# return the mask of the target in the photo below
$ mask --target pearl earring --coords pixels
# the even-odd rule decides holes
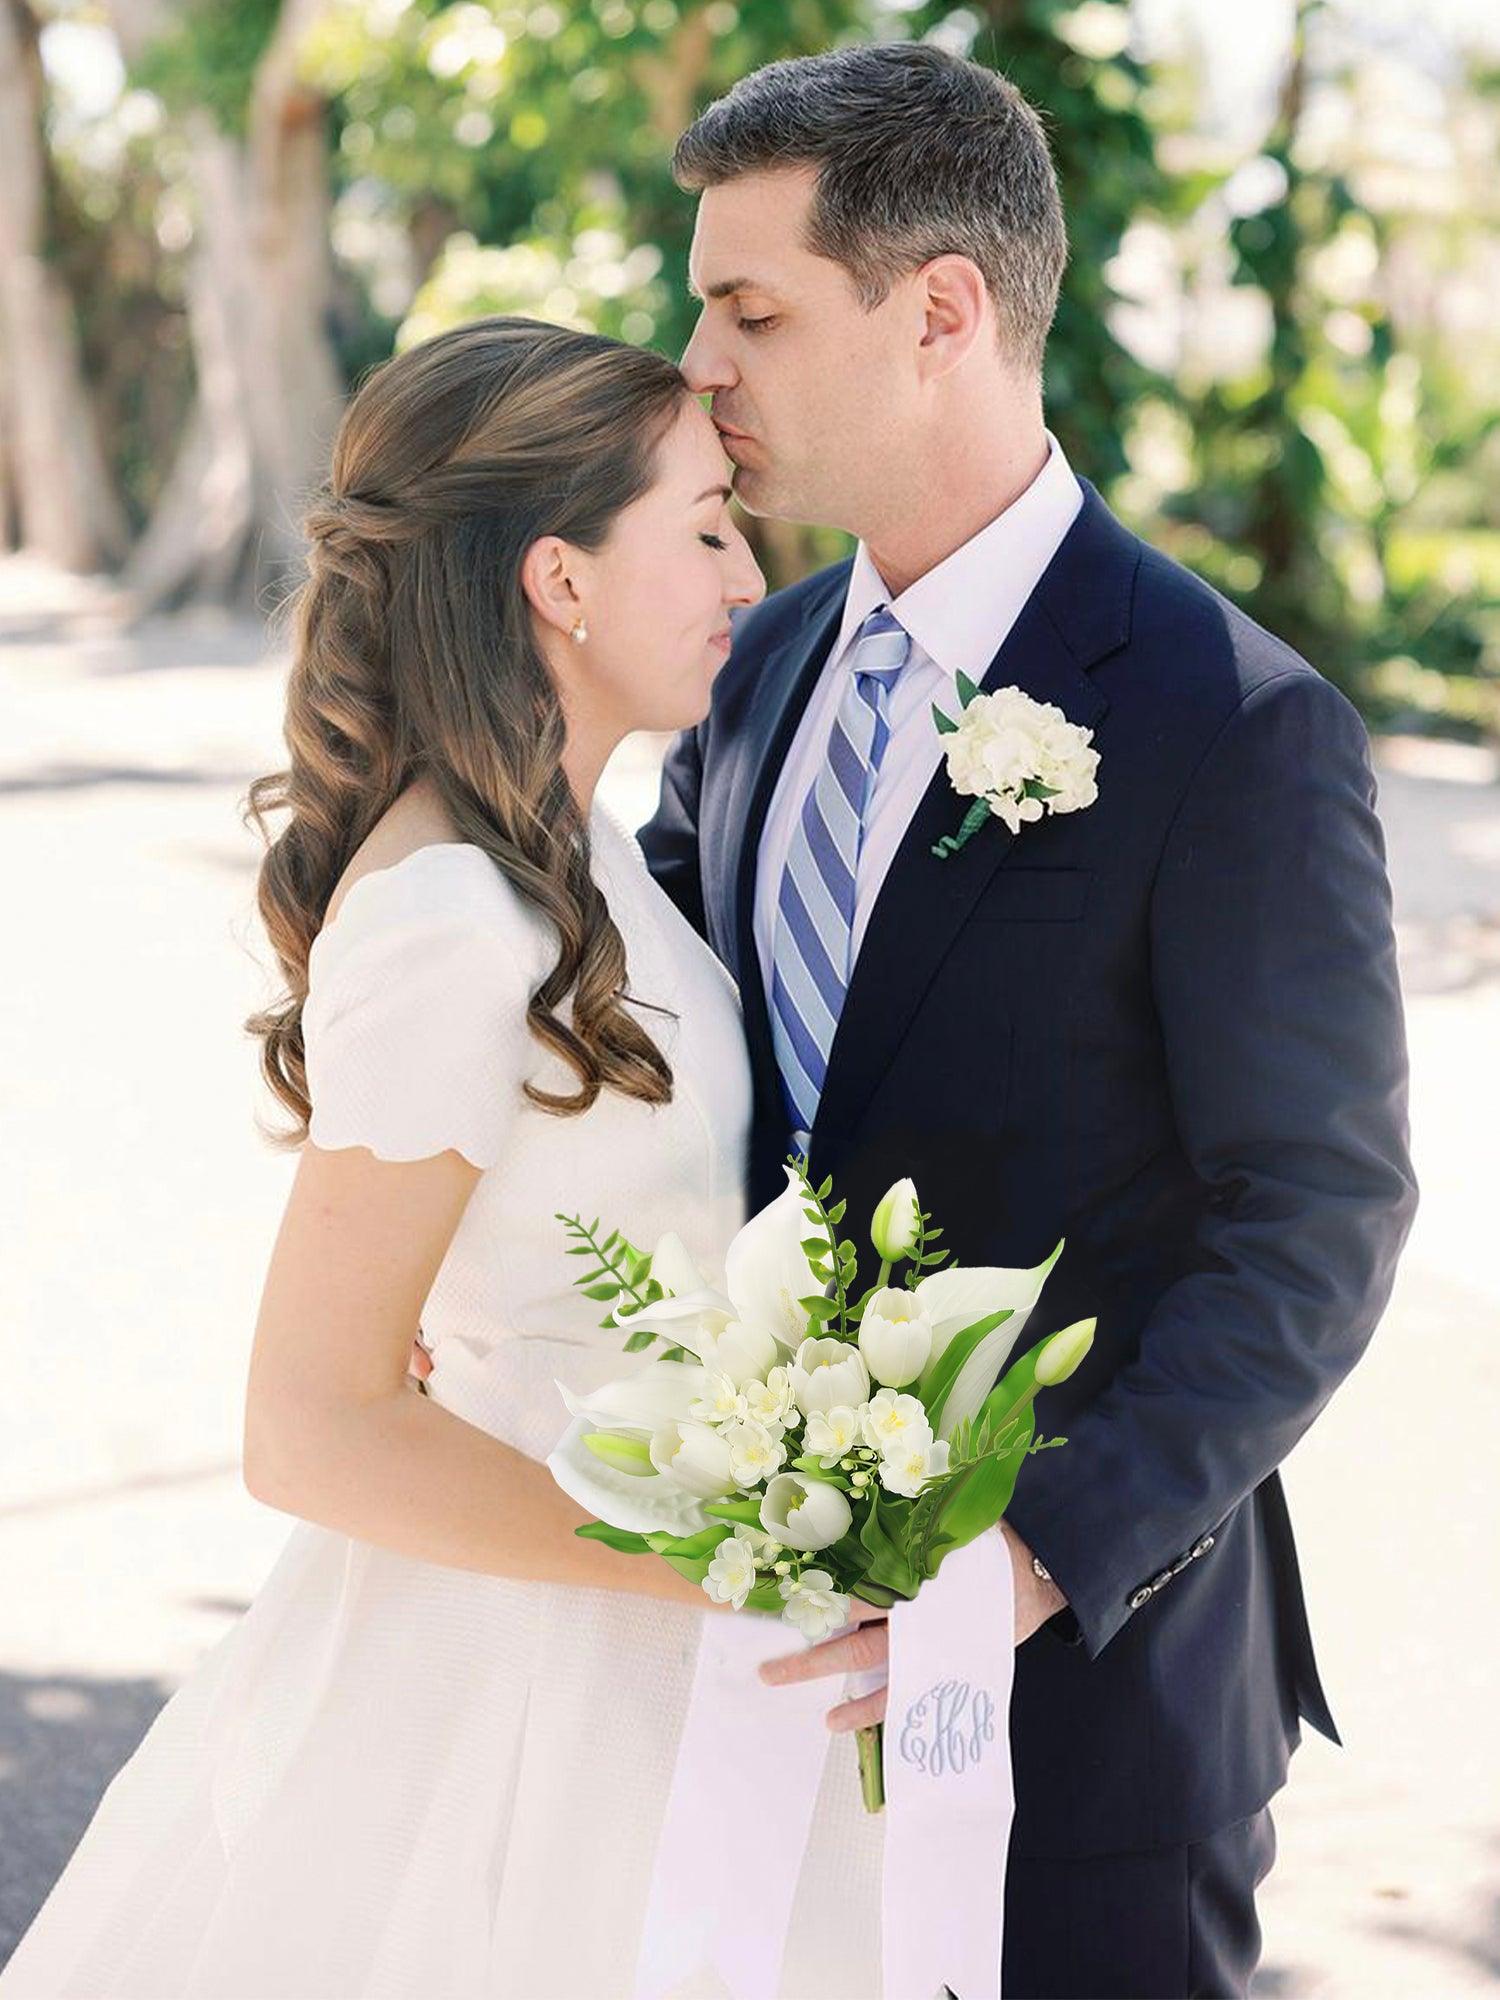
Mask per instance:
[[[581,615],[571,630],[571,637],[577,643],[581,644],[586,642],[588,635],[587,626],[584,619]]]

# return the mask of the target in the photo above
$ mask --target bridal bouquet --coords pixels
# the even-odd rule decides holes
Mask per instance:
[[[601,1242],[598,1221],[558,1215],[576,1241],[567,1254],[591,1260],[574,1282],[611,1309],[600,1324],[626,1331],[625,1351],[663,1350],[585,1397],[558,1383],[573,1421],[547,1461],[560,1486],[598,1518],[576,1530],[620,1550],[662,1556],[717,1603],[777,1613],[813,1642],[845,1625],[851,1596],[882,1607],[915,1596],[950,1551],[971,1541],[1003,1516],[1026,1456],[1066,1441],[1034,1437],[1033,1400],[1039,1389],[1068,1377],[1091,1345],[1095,1321],[1081,1321],[1011,1359],[1026,1320],[1063,1246],[1033,1270],[948,1265],[910,1178],[895,1183],[875,1210],[870,1235],[880,1266],[876,1283],[854,1299],[857,1247],[837,1234],[846,1204],[827,1205],[833,1182],[813,1188],[802,1155],[785,1167],[787,1189],[741,1227],[726,1253],[722,1289],[711,1284],[672,1231],[647,1255],[613,1230]],[[880,1724],[858,1731],[863,1797],[872,1811],[883,1803]]]

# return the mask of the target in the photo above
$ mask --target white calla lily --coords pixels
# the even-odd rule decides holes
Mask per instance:
[[[665,1231],[659,1239],[651,1256],[651,1276],[670,1294],[683,1297],[706,1288],[707,1280],[679,1235],[673,1231]]]
[[[707,1384],[706,1370],[692,1364],[655,1360],[632,1368],[629,1372],[583,1394],[576,1393],[560,1380],[554,1379],[570,1415],[585,1418],[596,1427],[650,1434],[672,1419],[690,1415],[694,1400],[704,1396]]]
[[[765,1531],[786,1546],[805,1552],[815,1551],[841,1539],[852,1523],[852,1511],[843,1490],[830,1483],[794,1472],[778,1473],[768,1481],[760,1509],[760,1522]]]
[[[803,1188],[792,1167],[783,1165],[788,1187],[779,1196],[743,1225],[728,1248],[725,1261],[726,1288],[742,1321],[768,1329],[790,1353],[803,1338],[807,1323],[807,1310],[796,1302],[802,1297],[823,1294],[825,1287],[813,1275],[808,1255],[801,1247],[802,1240],[828,1234],[805,1216]]]
[[[917,1391],[924,1394],[950,1341],[964,1329],[1003,1309],[1012,1315],[982,1338],[964,1363],[948,1395],[935,1428],[938,1438],[950,1438],[960,1422],[974,1415],[1000,1375],[1063,1248],[1061,1241],[1047,1259],[1032,1269],[956,1266],[928,1274],[913,1290],[914,1299],[933,1327],[932,1349]]]
[[[643,1534],[662,1532],[682,1537],[699,1531],[710,1523],[697,1498],[675,1480],[659,1472],[643,1477],[610,1466],[583,1442],[596,1428],[586,1416],[577,1415],[545,1461],[557,1484],[590,1516],[613,1527]]]

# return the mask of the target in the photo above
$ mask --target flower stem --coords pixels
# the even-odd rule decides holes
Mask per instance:
[[[868,1811],[875,1812],[882,1810],[885,1798],[882,1757],[883,1723],[878,1722],[859,1728],[856,1732],[857,1748],[863,1803]]]

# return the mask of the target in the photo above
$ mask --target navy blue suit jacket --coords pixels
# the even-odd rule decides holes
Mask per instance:
[[[1013,683],[1094,731],[1100,796],[1090,808],[1008,832],[997,818],[946,861],[929,850],[965,811],[940,765],[881,887],[847,992],[810,1143],[811,1173],[849,1199],[844,1230],[864,1246],[872,1209],[892,1180],[911,1173],[956,1262],[1030,1266],[1067,1238],[1025,1340],[1097,1313],[1097,1342],[1077,1376],[1038,1399],[1038,1430],[1070,1440],[1024,1467],[1009,1517],[1067,1594],[1076,1624],[1054,1621],[1018,1650],[1012,1724],[1017,1800],[1013,1851],[1066,1857],[1189,1841],[1253,1812],[1280,1786],[1303,1719],[1338,1740],[1315,1664],[1278,1466],[1364,1348],[1384,1307],[1417,1197],[1407,1151],[1405,1047],[1386,872],[1365,731],[1352,705],[1304,661],[1197,578],[1126,531],[1086,481],[1084,506],[983,679],[986,690]],[[773,595],[740,617],[706,717],[669,749],[657,812],[639,835],[652,874],[729,967],[740,988],[757,1098],[747,1170],[752,1209],[779,1194],[789,1144],[752,927],[756,848],[777,771],[841,620],[847,561]]]

